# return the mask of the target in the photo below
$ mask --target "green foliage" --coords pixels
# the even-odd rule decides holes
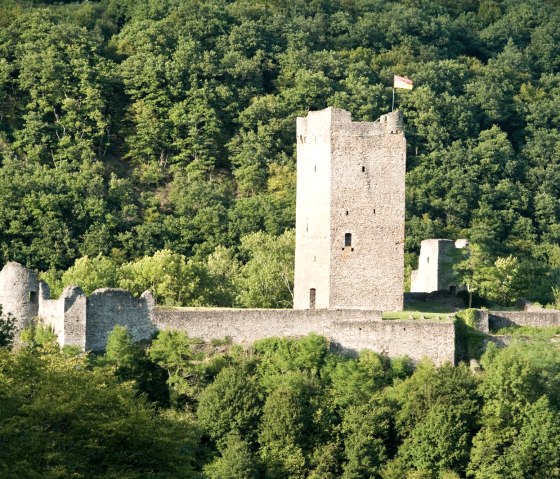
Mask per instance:
[[[484,351],[486,340],[486,335],[477,329],[478,310],[474,309],[467,309],[457,313],[455,322],[456,346],[458,354],[461,360],[467,361],[471,359],[478,359]]]
[[[222,479],[226,477],[233,479],[255,479],[259,477],[258,472],[258,463],[256,458],[250,449],[248,444],[238,435],[232,432],[228,437],[219,457],[204,468],[205,477],[209,479]]]
[[[38,342],[37,328],[30,332],[36,342],[13,351],[0,347],[0,438],[4,446],[0,454],[1,477],[109,477],[303,478],[383,479],[485,477],[556,477],[560,466],[558,412],[560,392],[560,351],[555,343],[516,344],[500,350],[491,344],[480,361],[484,371],[474,374],[465,365],[436,367],[426,360],[414,368],[406,358],[393,361],[366,351],[355,359],[327,350],[325,339],[312,335],[297,340],[273,338],[259,342],[250,348],[201,345],[180,332],[161,332],[147,350],[132,341],[126,328],[117,327],[111,334],[105,356],[62,353],[52,339]],[[170,381],[157,373],[166,370]]]
[[[259,232],[241,238],[241,254],[248,259],[240,268],[236,283],[240,291],[238,299],[240,305],[246,307],[272,308],[277,307],[291,307],[293,300],[293,283],[295,240],[295,230],[289,230],[278,237]]]
[[[109,335],[105,352],[105,356],[100,360],[100,364],[106,364],[111,365],[117,378],[122,381],[132,381],[139,392],[144,393],[150,401],[156,402],[163,406],[169,404],[169,394],[165,387],[166,381],[166,376],[161,368],[159,368],[146,356],[142,347],[133,341],[132,337],[127,327],[120,326],[116,326]]]
[[[390,107],[392,74],[410,75],[416,87],[410,92],[396,91],[396,104],[405,116],[409,152],[407,160],[406,251],[410,259],[417,255],[421,240],[432,237],[465,237],[483,250],[483,261],[465,266],[470,292],[507,304],[520,295],[545,304],[553,301],[552,288],[558,285],[558,267],[541,253],[559,246],[560,236],[558,126],[560,52],[557,39],[558,6],[553,2],[448,1],[288,2],[271,0],[255,4],[245,1],[106,0],[78,3],[11,0],[0,7],[0,261],[16,260],[47,273],[55,296],[63,289],[58,280],[71,267],[64,282],[78,282],[86,290],[122,283],[136,291],[158,282],[158,300],[163,304],[283,307],[291,305],[291,231],[295,222],[295,117],[330,105],[348,109],[358,121],[374,121]],[[167,258],[175,273],[163,272],[154,256],[165,250],[185,258]],[[174,279],[155,280],[156,271]],[[110,270],[108,261],[115,261],[116,278]]]
[[[149,476],[160,477],[192,477],[194,458],[198,436],[192,422],[187,418],[164,412],[158,413],[142,398],[137,397],[129,383],[119,383],[113,375],[101,368],[90,369],[86,356],[67,358],[57,352],[44,353],[26,347],[13,354],[0,352],[0,396],[4,399],[0,417],[0,433],[4,445],[0,459],[0,474],[7,478],[27,477],[32,478],[85,476],[103,478],[127,476],[137,478]]]
[[[178,331],[160,331],[148,350],[148,356],[154,363],[167,372],[167,382],[172,404],[178,407],[193,402],[201,391],[218,373],[224,367],[229,363],[222,356],[208,357],[202,362],[202,353],[195,349],[199,341],[189,338],[185,333]]]
[[[3,313],[1,304],[0,306],[0,347],[10,348],[12,346],[15,334],[16,323],[16,318],[10,313]]]
[[[256,341],[253,345],[253,349],[259,359],[257,369],[261,383],[268,389],[274,388],[278,383],[283,381],[283,375],[289,372],[301,372],[306,371],[314,376],[318,375],[325,363],[328,351],[328,345],[325,338],[314,334],[310,334],[300,339],[274,337]]]
[[[333,398],[333,403],[338,406],[345,407],[356,404],[363,404],[373,395],[389,384],[392,378],[392,372],[390,362],[388,358],[369,351],[365,350],[360,353],[358,359],[350,359],[329,364],[326,371],[331,382],[331,386],[330,390]]]
[[[99,255],[93,259],[85,256],[76,260],[73,266],[64,272],[61,278],[62,288],[71,285],[79,286],[83,290],[85,294],[89,295],[95,290],[99,288],[113,288],[117,286],[117,265],[109,258]]]
[[[523,447],[521,443],[533,441],[524,435],[530,434],[526,429],[533,420],[550,421],[546,418],[548,403],[555,408],[558,401],[559,378],[558,357],[560,353],[557,347],[548,343],[536,343],[530,346],[524,345],[514,345],[502,350],[491,348],[484,355],[481,363],[485,369],[481,390],[484,400],[481,418],[482,427],[473,439],[473,446],[469,468],[473,477],[521,477],[524,471],[530,471],[533,465],[544,459],[539,455],[533,456],[527,463],[527,456],[519,454]],[[545,428],[543,432],[544,437],[552,431]],[[554,455],[549,457],[552,463],[556,460]],[[551,466],[545,466],[543,461],[543,472]]]
[[[158,303],[169,305],[181,305],[190,300],[196,303],[197,284],[200,280],[196,266],[193,262],[187,261],[184,256],[169,250],[161,250],[150,256],[122,265],[119,271],[119,286],[137,295],[147,290],[151,291]]]
[[[255,438],[258,423],[261,413],[262,403],[259,385],[249,369],[249,364],[236,367],[231,366],[224,369],[217,375],[213,383],[208,386],[198,397],[199,403],[197,414],[198,420],[201,426],[209,435],[213,439],[220,444],[225,443],[229,434],[234,432],[251,443]]]

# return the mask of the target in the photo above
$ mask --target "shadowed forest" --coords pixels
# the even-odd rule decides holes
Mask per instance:
[[[248,348],[221,343],[203,345],[179,332],[161,332],[147,349],[132,342],[126,328],[115,327],[103,356],[83,355],[67,346],[60,352],[52,332],[41,328],[24,332],[25,345],[14,352],[0,346],[0,475],[7,479],[109,478],[288,479],[498,479],[557,478],[560,467],[560,350],[552,342],[521,343],[499,350],[490,346],[480,361],[483,371],[474,372],[464,365],[435,367],[427,360],[415,366],[406,358],[391,359],[365,350],[355,359],[329,351],[324,338],[312,335],[297,340],[274,338],[258,341]]]
[[[330,105],[350,110],[354,120],[372,121],[390,109],[393,74],[405,75],[415,82],[413,91],[397,91],[396,105],[404,114],[408,141],[406,247],[407,273],[415,266],[421,240],[428,238],[469,238],[472,252],[458,272],[471,289],[490,301],[511,305],[520,295],[543,304],[559,302],[560,234],[560,115],[560,14],[557,1],[456,0],[290,0],[107,0],[78,3],[3,0],[0,10],[0,263],[13,260],[40,271],[56,292],[74,282],[89,292],[98,287],[119,286],[138,292],[151,288],[160,304],[280,307],[291,305],[295,180],[295,117]]]

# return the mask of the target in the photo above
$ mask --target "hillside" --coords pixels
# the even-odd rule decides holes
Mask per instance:
[[[396,105],[404,114],[408,144],[406,245],[408,270],[413,267],[422,238],[469,238],[476,253],[467,269],[483,296],[508,304],[521,295],[545,303],[557,302],[560,261],[560,133],[560,58],[559,7],[555,1],[486,0],[432,1],[341,0],[289,1],[107,0],[79,3],[8,0],[0,6],[0,261],[13,260],[46,273],[49,282],[60,286],[78,278],[92,287],[119,285],[140,291],[165,273],[171,279],[160,285],[160,301],[169,304],[278,307],[291,303],[285,265],[293,254],[295,183],[295,117],[333,105],[350,111],[355,120],[373,120],[390,109],[393,74],[405,75],[414,81],[413,91],[397,91]],[[506,295],[488,285],[507,282]],[[267,279],[255,286],[255,274],[264,272]]]

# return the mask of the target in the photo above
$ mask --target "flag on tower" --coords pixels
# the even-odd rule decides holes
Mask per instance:
[[[412,90],[413,86],[413,81],[405,77],[394,75],[394,88],[399,88],[403,89]]]

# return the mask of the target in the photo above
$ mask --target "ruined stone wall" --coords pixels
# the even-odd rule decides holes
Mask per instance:
[[[413,271],[411,279],[411,292],[432,292],[438,290],[438,266],[440,246],[441,241],[449,241],[451,240],[426,239],[421,242],[421,246],[417,270]]]
[[[64,302],[57,299],[50,299],[50,288],[45,282],[39,282],[39,305],[38,316],[44,324],[51,327],[56,335],[59,343],[62,347],[64,344]]]
[[[423,292],[430,293],[436,291],[449,291],[452,286],[458,287],[453,270],[453,266],[460,258],[460,249],[467,245],[467,241],[463,239],[455,241],[447,239],[428,239],[421,242],[421,247],[417,270],[412,271],[411,278],[411,292]]]
[[[32,318],[36,317],[38,313],[38,300],[39,286],[36,274],[16,262],[8,262],[0,272],[0,303],[3,313],[10,313],[14,315],[16,319],[16,329],[18,332],[29,325]]]
[[[402,115],[398,112],[383,116],[376,123],[352,122],[350,113],[339,109],[329,108],[318,112],[310,112],[306,118],[298,118],[297,129],[298,159],[298,179],[296,217],[296,252],[294,302],[294,309],[306,309],[312,306],[311,290],[315,290],[315,308],[394,310],[402,309],[404,262],[404,189],[406,142],[402,129]]]
[[[152,314],[154,303],[151,293],[145,292],[139,299],[134,297],[127,291],[120,289],[105,288],[94,291],[87,300],[87,319],[85,349],[97,351],[105,349],[109,334],[116,325],[126,326],[135,341],[150,338],[156,330],[152,322]]]
[[[407,355],[416,360],[426,356],[431,358],[438,364],[454,360],[454,324],[449,322],[405,321],[382,321],[380,311],[358,309],[274,310],[160,308],[154,310],[153,296],[147,291],[139,300],[124,290],[112,289],[96,290],[88,299],[80,288],[75,286],[66,287],[59,299],[50,299],[48,284],[27,282],[26,278],[36,281],[36,277],[26,270],[22,273],[19,265],[11,265],[8,269],[11,275],[4,276],[4,284],[12,285],[15,276],[18,293],[38,290],[37,313],[45,324],[52,326],[61,345],[77,346],[83,349],[97,351],[105,348],[109,334],[116,325],[128,326],[134,340],[148,339],[159,329],[185,330],[190,336],[207,340],[229,338],[235,342],[242,343],[272,336],[301,336],[314,332],[328,338],[331,343],[343,350],[354,351],[369,349],[392,356]],[[20,308],[27,296],[16,295],[16,306]],[[3,297],[12,302],[11,290],[3,290]]]
[[[61,295],[58,299],[50,299],[50,295],[49,286],[42,282],[40,284],[40,295],[38,316],[43,324],[52,327],[59,343],[62,346],[68,345],[75,346],[85,349],[86,345],[86,323],[87,319],[86,302],[86,295],[78,286],[69,286],[64,289]]]
[[[453,322],[403,321],[381,321],[381,313],[375,311],[355,310],[262,310],[183,308],[156,308],[154,312],[154,324],[158,329],[186,331],[190,336],[206,340],[230,338],[234,343],[249,343],[259,339],[274,336],[302,336],[313,332],[324,336],[343,350],[354,351],[369,349],[392,356],[400,356],[407,355],[416,360],[429,356],[438,364],[448,361],[453,362],[455,351],[455,331]]]
[[[64,314],[63,319],[64,329],[64,333],[62,341],[64,345],[70,345],[79,347],[82,349],[87,349],[87,325],[88,321],[87,298],[84,292],[78,286],[67,286],[64,290],[59,300],[62,304]]]
[[[543,328],[550,327],[556,327],[560,326],[560,311],[556,310],[542,310],[540,311],[500,311],[484,312],[488,318],[489,330],[494,331],[505,327],[518,326],[527,326]]]

